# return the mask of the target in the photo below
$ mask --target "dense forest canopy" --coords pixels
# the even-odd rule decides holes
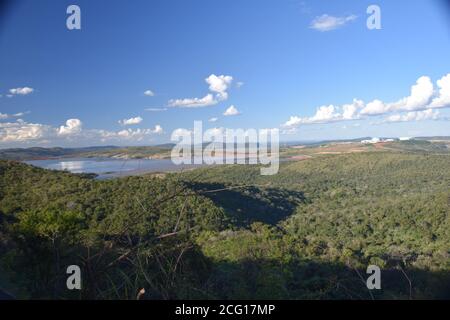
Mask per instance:
[[[0,267],[3,274],[0,283],[18,297],[39,298],[90,298],[101,299],[124,298],[134,299],[141,289],[145,288],[145,297],[151,299],[188,298],[237,299],[385,299],[450,298],[450,163],[448,155],[408,152],[372,152],[320,156],[312,160],[283,162],[278,175],[261,177],[258,166],[240,165],[206,167],[179,174],[119,178],[99,181],[90,176],[44,170],[13,161],[0,161]],[[80,265],[83,273],[83,290],[74,293],[65,288],[65,268],[72,264]],[[382,268],[382,290],[369,291],[365,285],[366,269],[370,263]]]

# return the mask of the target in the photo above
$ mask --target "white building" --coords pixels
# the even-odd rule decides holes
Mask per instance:
[[[379,138],[373,138],[370,140],[362,140],[361,143],[364,144],[376,144],[381,142],[381,139]]]

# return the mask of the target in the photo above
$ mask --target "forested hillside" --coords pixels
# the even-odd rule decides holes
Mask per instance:
[[[279,174],[272,176],[261,176],[257,166],[222,166],[202,168],[181,174],[171,174],[164,177],[141,176],[99,181],[87,176],[43,170],[15,162],[0,161],[0,218],[1,268],[7,276],[8,289],[19,296],[37,298],[135,298],[139,289],[146,288],[145,297],[151,299],[185,298],[308,299],[387,299],[450,298],[450,163],[448,155],[432,155],[385,152],[327,155],[304,161],[282,163]],[[83,290],[75,294],[65,289],[65,266],[79,264],[83,271]],[[382,290],[369,291],[365,285],[366,269],[370,263],[382,267]]]

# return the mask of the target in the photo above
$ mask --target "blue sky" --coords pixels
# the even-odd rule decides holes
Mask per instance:
[[[440,0],[346,1],[247,0],[243,1],[179,0],[137,1],[75,0],[69,1],[26,0],[14,2],[2,10],[0,32],[0,147],[31,146],[70,146],[112,144],[125,145],[168,143],[172,131],[178,128],[192,128],[194,120],[203,120],[205,128],[280,128],[283,140],[311,140],[352,138],[370,136],[417,136],[450,135],[450,83],[450,24],[448,9]],[[381,9],[382,30],[368,30],[366,7],[376,3]],[[71,3],[81,7],[81,30],[68,30],[66,9]],[[143,94],[150,89],[153,95]]]

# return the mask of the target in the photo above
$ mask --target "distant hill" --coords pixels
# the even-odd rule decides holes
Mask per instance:
[[[59,147],[45,148],[41,147],[4,149],[0,150],[0,159],[7,160],[14,160],[21,161],[43,159],[69,157],[111,157],[134,158],[146,158],[154,156],[164,157],[173,145],[167,143],[166,145],[156,146],[129,147],[107,146],[98,146],[78,148],[63,148]]]
[[[439,142],[433,142],[426,140],[421,140],[413,139],[415,140],[403,141],[398,141],[392,142],[389,146],[389,148],[407,152],[420,153],[450,153],[449,143]],[[449,142],[450,144],[450,139]]]
[[[431,137],[419,137],[413,138],[416,140],[436,141],[450,141],[450,136],[433,136]]]
[[[152,146],[132,146],[128,147],[110,146],[97,146],[78,148],[64,148],[58,147],[46,148],[40,147],[0,149],[0,159],[22,161],[44,159],[70,157],[86,157],[91,158],[95,157],[114,158],[146,159],[157,158],[157,159],[170,157],[170,151],[175,145],[171,143]],[[450,153],[449,145],[450,141],[450,137],[440,136],[435,137],[420,137],[407,141],[397,141],[390,143],[389,148],[409,152]],[[290,148],[297,145],[301,145],[312,148],[335,144],[350,143],[358,143],[364,140],[370,140],[372,137],[362,137],[354,139],[338,140],[292,142],[280,143],[282,148]],[[203,147],[209,144],[204,143]]]

